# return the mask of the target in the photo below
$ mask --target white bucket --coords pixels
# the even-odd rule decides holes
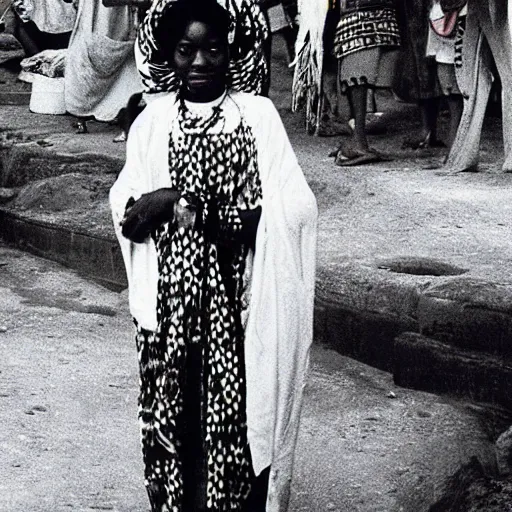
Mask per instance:
[[[32,112],[44,114],[66,114],[64,90],[64,78],[51,78],[41,75],[36,75],[33,80],[30,104],[29,108]]]

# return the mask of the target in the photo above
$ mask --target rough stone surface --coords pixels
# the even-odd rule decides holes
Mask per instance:
[[[494,478],[486,474],[477,459],[473,458],[468,464],[464,466],[453,476],[443,497],[435,504],[430,507],[429,512],[512,512],[512,478]]]
[[[16,197],[18,193],[18,189],[6,188],[0,188],[0,205],[7,203],[12,200]]]
[[[94,235],[89,232],[46,222],[41,223],[12,213],[0,210],[0,225],[2,225],[2,238],[4,242],[36,255],[58,262],[75,269],[83,275],[99,281],[108,286],[118,289],[127,286],[126,276],[120,248],[114,237],[105,237]]]
[[[500,435],[496,442],[497,465],[499,474],[504,476],[508,476],[512,474],[512,427],[511,427]]]
[[[350,309],[335,303],[328,304],[317,301],[315,311],[315,333],[331,347],[340,353],[351,357],[386,371],[391,371],[393,367],[394,355],[394,340],[400,333],[418,329],[417,323],[413,319],[402,316],[394,316],[376,313],[370,311]]]
[[[0,152],[0,185],[6,187],[23,186],[35,180],[58,176],[70,173],[95,174],[110,174],[117,175],[121,169],[123,164],[122,160],[104,155],[93,153],[69,154],[56,152],[50,147],[43,147],[35,142],[29,142],[22,144],[17,144]]]
[[[494,354],[508,356],[512,355],[512,287],[502,283],[472,278],[458,277],[436,286],[429,287],[421,296],[418,306],[418,318],[421,334],[464,348],[475,350],[480,350]]]
[[[25,53],[21,45],[18,41],[12,34],[4,33],[0,33],[0,64],[4,64],[3,63],[13,59],[20,59],[24,57]]]
[[[435,392],[448,393],[455,393],[467,396],[474,400],[495,403],[512,410],[512,360],[498,357],[481,352],[464,350],[415,333],[403,333],[395,340],[394,353],[394,380],[398,385]]]
[[[98,202],[105,202],[108,197],[108,192],[115,179],[113,175],[87,175],[76,173],[71,173],[52,178],[48,178],[31,182],[24,186],[13,203],[14,209],[27,210],[34,209],[55,212],[72,209],[76,210],[82,208],[93,210]]]

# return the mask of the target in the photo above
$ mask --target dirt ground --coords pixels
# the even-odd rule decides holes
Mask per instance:
[[[0,246],[0,420],[3,427],[0,433],[0,512],[91,512],[99,510],[131,512],[148,510],[143,483],[136,414],[138,380],[136,353],[125,293],[113,293],[56,264]],[[441,495],[447,478],[475,454],[490,468],[494,465],[492,442],[505,427],[500,412],[480,406],[396,387],[389,375],[315,345],[312,356],[312,368],[308,382],[296,462],[296,475],[290,512],[336,511],[341,512],[422,512]]]

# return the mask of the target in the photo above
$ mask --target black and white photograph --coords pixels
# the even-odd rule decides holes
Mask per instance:
[[[0,0],[0,512],[512,512],[512,0]]]

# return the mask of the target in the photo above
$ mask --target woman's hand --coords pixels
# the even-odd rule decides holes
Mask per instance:
[[[172,189],[168,188],[162,188],[150,193],[144,194],[136,201],[132,205],[128,204],[124,218],[121,222],[123,236],[136,243],[142,243],[150,234],[153,229],[166,222],[172,220],[174,204],[179,200],[179,193]]]
[[[174,218],[178,229],[182,227],[190,228],[194,226],[196,219],[196,210],[194,206],[189,203],[186,199],[182,197],[181,199],[174,203]]]

